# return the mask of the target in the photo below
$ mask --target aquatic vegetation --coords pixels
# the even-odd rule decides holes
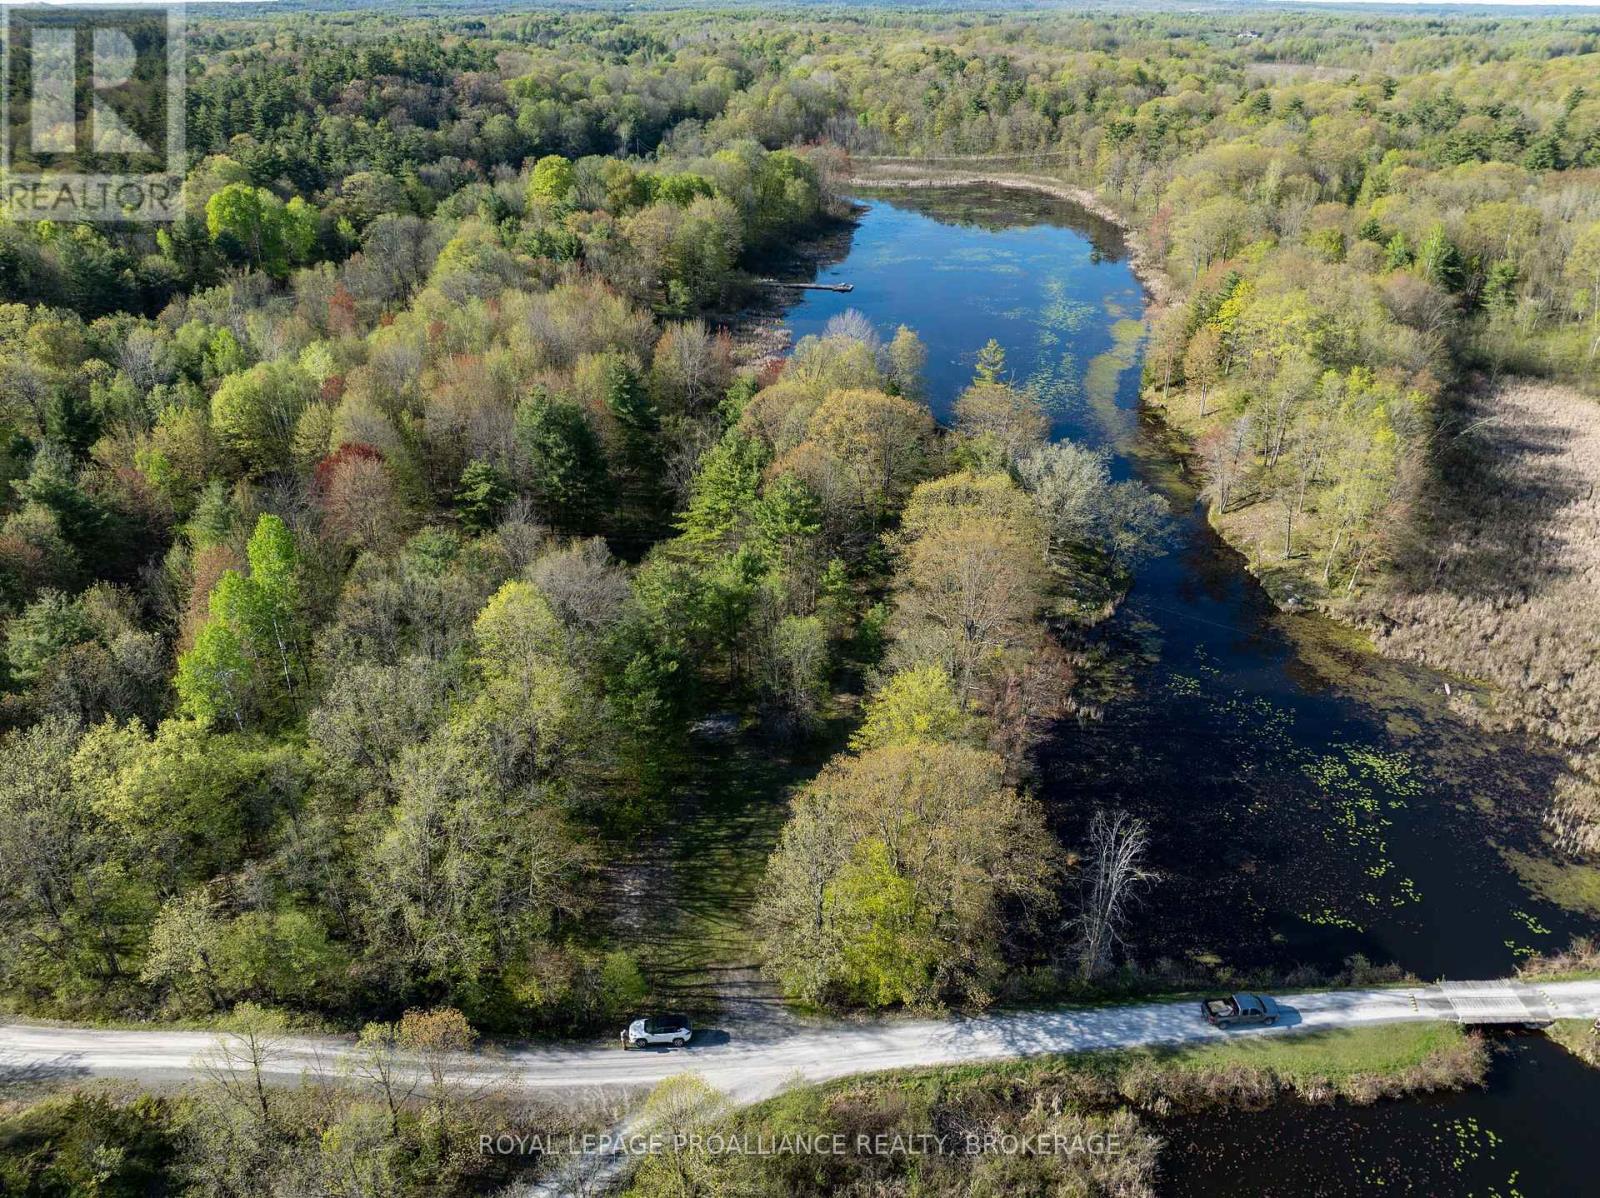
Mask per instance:
[[[1600,916],[1600,867],[1568,860],[1552,859],[1503,847],[1500,853],[1529,888],[1545,900],[1571,911]]]
[[[1361,925],[1355,921],[1329,908],[1318,910],[1302,912],[1299,917],[1314,926],[1331,927],[1340,927],[1356,931],[1361,930]]]
[[[1041,330],[1063,335],[1078,334],[1100,318],[1100,310],[1096,304],[1067,295],[1065,280],[1051,277],[1044,284],[1044,301],[1037,311],[1035,319]]]
[[[1345,751],[1351,762],[1364,768],[1373,780],[1397,796],[1413,797],[1422,794],[1423,785],[1412,762],[1403,754],[1396,752],[1386,752],[1366,746],[1346,746]]]
[[[1541,924],[1535,916],[1525,910],[1516,910],[1512,912],[1514,918],[1525,924],[1532,933],[1538,935],[1551,935],[1551,929]]]
[[[1036,397],[1046,415],[1057,419],[1071,410],[1084,394],[1076,356],[1070,350],[1048,355],[1042,354],[1037,366],[1024,382],[1024,387]]]
[[[1138,365],[1144,334],[1144,323],[1124,318],[1111,326],[1112,347],[1090,359],[1084,378],[1084,388],[1091,406],[1108,439],[1118,440],[1125,436],[1131,427],[1133,413],[1117,404],[1123,378]]]
[[[1200,679],[1186,675],[1173,673],[1167,677],[1165,685],[1173,694],[1180,695],[1196,696],[1200,694],[1202,685]]]

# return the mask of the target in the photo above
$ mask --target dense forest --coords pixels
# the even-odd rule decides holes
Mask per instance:
[[[1077,662],[1062,631],[1113,604],[1162,525],[1163,507],[1137,483],[1113,483],[1102,455],[1047,437],[1038,398],[1013,385],[992,345],[943,428],[924,403],[924,343],[847,317],[774,359],[728,331],[768,261],[842,217],[835,181],[880,166],[986,161],[1089,188],[1132,228],[1155,287],[1145,386],[1193,429],[1215,509],[1266,504],[1285,558],[1313,543],[1307,578],[1352,593],[1394,558],[1455,384],[1471,371],[1535,374],[1594,390],[1600,337],[1600,28],[1584,18],[1513,21],[1293,13],[1076,15],[769,12],[518,13],[446,11],[198,15],[190,27],[186,217],[171,226],[0,225],[0,722],[0,996],[13,1012],[76,1019],[226,1019],[249,1041],[296,1022],[365,1030],[369,1080],[391,1077],[394,1052],[461,1049],[478,1033],[586,1033],[636,1008],[652,984],[604,920],[607,853],[662,815],[693,761],[696,721],[728,711],[775,744],[818,742],[842,719],[849,739],[799,792],[762,886],[768,967],[789,996],[821,1008],[984,1006],[1030,969],[1082,984],[1112,966],[1116,931],[1069,882],[1077,857],[1055,842],[1028,787],[1036,738],[1071,709]],[[435,1076],[436,1119],[215,1092],[181,1114],[166,1099],[35,1112],[35,1123],[96,1121],[154,1163],[182,1123],[195,1192],[244,1194],[262,1169],[323,1193],[416,1192],[461,1180],[453,1091]],[[1137,830],[1100,827],[1100,850]]]
[[[60,1014],[201,1013],[250,1000],[346,1014],[447,999],[492,1026],[579,1025],[638,987],[634,969],[585,926],[596,853],[670,789],[693,718],[735,704],[791,737],[814,727],[837,668],[867,669],[876,681],[854,752],[805,791],[774,867],[777,909],[803,911],[805,885],[866,893],[905,869],[876,842],[806,842],[904,787],[892,726],[952,745],[934,773],[999,797],[1026,774],[1022,712],[1046,719],[1052,665],[1036,644],[1051,589],[1081,589],[1086,553],[1109,564],[1154,513],[1112,498],[1090,455],[1042,445],[1039,414],[983,362],[954,432],[941,433],[919,402],[921,343],[906,329],[888,343],[849,322],[781,362],[751,362],[718,325],[754,262],[831,218],[830,182],[856,158],[1030,155],[1124,211],[1176,291],[1153,321],[1148,384],[1222,415],[1200,444],[1215,505],[1271,496],[1287,547],[1314,514],[1327,583],[1376,567],[1448,382],[1467,364],[1590,378],[1600,310],[1599,100],[1583,84],[1595,35],[1578,22],[1348,21],[1284,15],[1246,29],[1164,13],[1091,20],[732,14],[710,24],[686,15],[207,18],[193,33],[185,220],[157,230],[40,224],[0,228],[6,492],[0,555],[10,756],[0,827],[7,854],[5,988],[23,1008]],[[798,994],[899,1002],[976,994],[1000,962],[945,956],[953,932],[933,929],[917,979],[880,977],[813,954],[782,971]],[[1052,893],[1044,860],[1021,865],[1010,892],[940,900],[965,936],[996,950],[995,903]],[[1010,554],[980,616],[941,610],[963,553]]]
[[[761,74],[689,53],[669,71],[611,71],[629,31],[591,20],[556,38],[550,23],[518,25],[510,41],[424,42],[358,24],[364,39],[218,36],[193,87],[196,163],[185,186],[188,222],[155,234],[40,226],[8,229],[7,380],[11,475],[4,531],[8,769],[0,807],[9,1000],[25,1011],[66,1016],[203,1016],[249,1003],[347,1021],[446,1002],[483,1028],[577,1030],[622,1013],[646,992],[637,962],[592,919],[606,847],[655,816],[685,765],[687,727],[705,712],[735,707],[780,739],[813,733],[839,668],[869,672],[875,688],[852,754],[807,790],[773,870],[774,962],[794,993],[817,1001],[892,1004],[988,997],[1006,965],[1027,951],[1025,911],[1053,907],[1058,866],[1034,805],[1017,790],[1031,738],[1065,701],[1072,665],[1043,633],[1053,600],[1111,591],[1160,515],[1135,484],[1112,484],[1097,455],[1045,441],[1038,401],[1004,383],[1001,348],[980,361],[953,430],[940,431],[920,399],[923,345],[905,328],[887,342],[849,318],[781,360],[745,366],[733,341],[696,315],[727,301],[751,257],[829,219],[825,177],[805,156],[732,130],[688,136],[684,123],[726,116],[736,84]],[[568,71],[548,84],[547,55],[593,67],[631,93],[559,127],[539,123],[550,89],[597,90]],[[901,834],[841,833],[846,811],[877,815],[884,799],[903,805]],[[975,855],[927,864],[927,836],[952,837]],[[370,76],[391,92],[376,107],[361,97]],[[683,143],[637,158],[671,128]],[[821,924],[804,913],[827,890]]]
[[[1317,513],[1327,581],[1375,563],[1447,381],[1471,363],[1590,379],[1600,310],[1599,99],[1583,84],[1596,34],[1577,21],[1366,22],[1285,14],[1244,28],[1168,13],[1092,19],[722,16],[658,15],[209,18],[194,31],[185,221],[157,229],[12,224],[0,231],[7,492],[0,542],[7,722],[32,768],[2,809],[14,870],[5,910],[25,946],[6,978],[27,1004],[67,1012],[318,996],[399,991],[425,977],[460,998],[512,940],[573,933],[592,827],[624,822],[670,778],[672,750],[692,714],[738,699],[803,735],[841,652],[885,657],[884,678],[937,658],[960,708],[993,709],[994,657],[935,645],[903,623],[924,599],[895,573],[936,567],[924,509],[1095,502],[1049,480],[1082,464],[1027,461],[1039,429],[991,369],[967,400],[972,431],[942,439],[917,403],[919,343],[850,327],[758,370],[705,313],[727,310],[749,265],[829,218],[829,181],[855,158],[1031,155],[1125,210],[1177,293],[1154,319],[1147,378],[1225,416],[1200,445],[1216,506],[1271,495],[1292,548],[1297,516]],[[501,809],[526,853],[521,884],[490,867],[417,875],[415,853],[476,850],[451,838]],[[1004,535],[1061,552],[1120,534],[1048,504]],[[503,978],[477,998],[567,994],[564,979]],[[969,477],[931,498],[914,488],[952,468]]]

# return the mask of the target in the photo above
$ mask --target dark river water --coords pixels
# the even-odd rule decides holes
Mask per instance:
[[[1353,1194],[1414,1195],[1429,1198],[1580,1198],[1600,1192],[1593,1139],[1600,1102],[1600,1074],[1540,1035],[1525,1035],[1504,1040],[1485,1089],[1428,1096],[1355,1108],[1285,1104],[1260,1112],[1234,1112],[1170,1120],[1157,1130],[1167,1139],[1158,1191],[1167,1198],[1333,1198]]]
[[[818,272],[818,281],[853,283],[853,293],[809,292],[787,315],[797,339],[849,308],[863,312],[886,338],[905,323],[928,344],[930,401],[941,418],[971,378],[977,351],[990,336],[1002,343],[1013,380],[1035,387],[1058,435],[1109,450],[1118,476],[1140,478],[1170,500],[1174,525],[1167,550],[1139,570],[1130,598],[1089,644],[1098,661],[1085,692],[1102,706],[1103,718],[1061,728],[1041,757],[1039,792],[1068,844],[1097,805],[1123,806],[1149,821],[1161,882],[1150,891],[1130,937],[1129,958],[1141,968],[1229,982],[1335,973],[1354,954],[1431,979],[1503,976],[1529,951],[1558,949],[1596,925],[1531,893],[1506,858],[1539,851],[1536,814],[1560,758],[1519,738],[1486,735],[1450,714],[1438,676],[1372,655],[1354,635],[1318,615],[1277,613],[1236,554],[1212,532],[1159,422],[1141,414],[1138,399],[1144,299],[1115,229],[1070,205],[1011,192],[957,190],[868,196],[846,258]],[[1600,1178],[1570,1154],[1563,1158],[1532,1130],[1564,1128],[1576,1109],[1600,1127],[1600,1073],[1586,1072],[1549,1045],[1520,1040],[1499,1058],[1489,1092],[1357,1111],[1303,1108],[1175,1124],[1172,1193],[1517,1193],[1600,1192]],[[1407,1166],[1385,1187],[1382,1160]],[[1548,1188],[1581,1177],[1591,1189]]]

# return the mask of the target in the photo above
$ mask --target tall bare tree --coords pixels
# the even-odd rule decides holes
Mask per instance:
[[[1075,949],[1081,976],[1087,979],[1100,975],[1110,967],[1114,948],[1122,942],[1130,906],[1137,902],[1139,891],[1160,876],[1146,866],[1148,847],[1148,826],[1125,811],[1098,809],[1089,827],[1089,853],[1082,879],[1082,903],[1074,924],[1076,934]]]

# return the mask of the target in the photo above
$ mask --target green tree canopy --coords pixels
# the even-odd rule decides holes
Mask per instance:
[[[872,1006],[929,1004],[941,1000],[985,1001],[1005,964],[1001,945],[1002,907],[1048,910],[1057,863],[1038,806],[1006,785],[998,756],[966,745],[919,742],[880,748],[834,761],[799,795],[767,874],[771,959],[787,990],[810,1001],[849,1001]]]

